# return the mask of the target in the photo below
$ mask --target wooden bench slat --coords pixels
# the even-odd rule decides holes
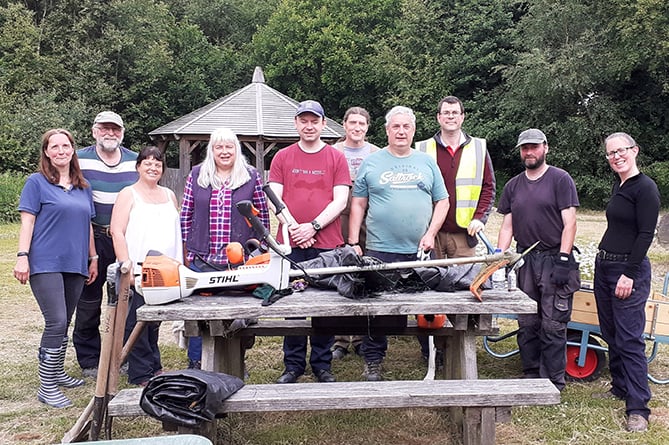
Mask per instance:
[[[425,407],[429,408],[444,407],[501,407],[525,405],[547,405],[560,403],[560,392],[546,379],[492,379],[490,380],[449,380],[313,383],[246,385],[223,403],[220,413],[236,412],[286,411]],[[109,403],[108,412],[111,417],[146,415],[140,407],[141,388],[123,390]]]

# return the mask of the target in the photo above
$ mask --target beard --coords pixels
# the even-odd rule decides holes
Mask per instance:
[[[535,158],[524,158],[522,161],[523,166],[529,170],[533,170],[541,168],[545,163],[545,154],[541,154],[543,155],[538,156]]]
[[[122,139],[116,139],[112,140],[108,139],[102,139],[102,140],[98,142],[98,147],[104,151],[110,153],[111,153],[117,150],[121,145]]]

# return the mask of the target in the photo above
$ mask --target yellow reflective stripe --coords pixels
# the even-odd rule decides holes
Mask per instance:
[[[436,142],[434,138],[427,139],[429,140],[418,142],[416,145],[416,149],[420,151],[424,152],[431,156],[436,161]]]
[[[461,227],[466,228],[472,220],[476,210],[481,192],[485,165],[485,140],[477,138],[472,138],[469,144],[462,148],[462,153],[459,167],[457,173],[455,182],[456,186],[456,210],[455,215],[457,225]]]
[[[471,138],[470,142],[462,148],[462,154],[455,180],[456,190],[455,189],[456,209],[455,213],[457,225],[461,227],[466,228],[472,220],[476,210],[481,192],[484,173],[486,154],[486,143],[485,139],[475,138]],[[433,137],[427,140],[416,143],[416,149],[426,153],[436,160],[436,141]]]

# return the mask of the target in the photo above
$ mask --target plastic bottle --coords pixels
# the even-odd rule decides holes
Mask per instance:
[[[494,272],[492,275],[492,288],[499,290],[505,290],[507,287],[506,271],[504,267],[502,267]],[[501,253],[501,249],[497,248],[494,254]]]
[[[515,269],[512,268],[508,273],[507,278],[507,288],[509,292],[517,290],[517,278]]]

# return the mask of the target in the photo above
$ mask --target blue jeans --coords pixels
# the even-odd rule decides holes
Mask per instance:
[[[284,361],[285,370],[294,372],[298,375],[304,374],[306,367],[307,336],[286,336],[283,343]],[[309,361],[313,374],[317,375],[321,370],[325,370],[329,371],[331,367],[332,355],[331,348],[334,342],[334,336],[312,335],[308,340],[311,345],[311,352]],[[306,261],[316,257],[325,250],[313,248],[303,249],[295,247],[289,256],[290,259],[296,262]]]
[[[643,336],[646,322],[645,313],[645,304],[650,293],[651,281],[651,268],[649,260],[645,258],[641,263],[638,275],[634,281],[632,294],[625,300],[615,297],[615,290],[618,279],[625,269],[626,262],[611,261],[596,259],[595,266],[594,291],[602,336],[609,346],[609,366],[612,379],[612,393],[626,400],[626,415],[639,414],[648,419],[650,412],[648,405],[651,395],[647,377],[648,367]]]

